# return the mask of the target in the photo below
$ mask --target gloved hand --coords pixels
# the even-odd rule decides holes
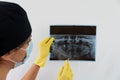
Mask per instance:
[[[38,43],[38,48],[39,54],[34,63],[35,64],[41,67],[45,67],[44,66],[46,62],[46,60],[50,50],[50,47],[52,43],[54,40],[54,38],[45,38],[44,40]]]
[[[73,80],[73,74],[68,61],[67,59],[64,63],[64,64],[61,68],[58,73],[57,78],[56,80]]]

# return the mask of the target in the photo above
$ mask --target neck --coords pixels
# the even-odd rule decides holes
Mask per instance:
[[[5,79],[9,71],[13,68],[14,68],[14,66],[15,64],[9,61],[5,60],[1,58],[0,59],[0,78],[2,78],[2,80],[6,80]]]
[[[0,64],[1,64],[5,67],[9,69],[15,68],[14,67],[15,63],[8,60],[7,60],[0,58]]]

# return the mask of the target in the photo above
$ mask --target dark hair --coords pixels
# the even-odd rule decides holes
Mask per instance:
[[[10,2],[6,2],[0,1],[0,56],[2,56],[11,50],[15,48],[21,44],[30,36],[32,31],[31,26],[28,19],[26,11],[20,6],[18,4]]]

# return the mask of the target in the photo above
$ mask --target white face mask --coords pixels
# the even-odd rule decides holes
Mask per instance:
[[[15,63],[14,69],[15,68],[25,63],[28,58],[29,58],[32,51],[33,45],[32,41],[31,43],[30,41],[28,48],[27,49],[19,48],[22,50],[26,51],[26,55],[23,61],[24,62],[16,62],[12,60],[8,60],[10,61],[14,63]]]

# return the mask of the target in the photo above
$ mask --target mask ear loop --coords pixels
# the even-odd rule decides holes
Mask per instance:
[[[25,51],[27,50],[23,48],[22,48],[19,49]]]
[[[18,63],[10,59],[7,61],[13,62],[14,64]]]

